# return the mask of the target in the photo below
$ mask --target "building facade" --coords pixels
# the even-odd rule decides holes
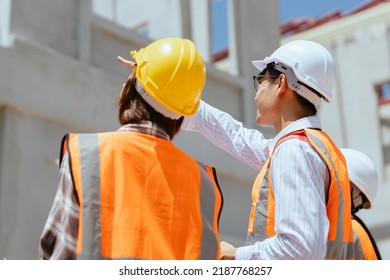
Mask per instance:
[[[50,209],[58,184],[58,158],[61,139],[67,132],[95,132],[116,130],[118,126],[116,102],[123,83],[129,72],[115,60],[117,56],[129,57],[129,52],[147,45],[154,39],[174,36],[192,39],[199,47],[207,63],[207,80],[203,96],[206,101],[228,112],[249,126],[254,126],[255,109],[252,82],[253,68],[250,63],[251,58],[264,56],[276,48],[279,42],[278,31],[278,4],[272,0],[263,1],[249,0],[245,1],[229,0],[227,10],[227,32],[229,36],[229,63],[233,65],[229,71],[222,71],[213,61],[210,26],[212,1],[204,0],[146,0],[142,1],[126,0],[0,0],[0,258],[13,259],[37,259],[39,238]],[[251,185],[257,173],[218,149],[200,136],[183,132],[175,140],[177,145],[196,158],[206,163],[217,167],[219,181],[224,191],[225,204],[220,223],[222,238],[241,246],[245,241],[250,202]]]
[[[98,132],[118,129],[116,102],[123,83],[129,72],[115,60],[117,56],[129,57],[129,51],[143,47],[158,38],[175,36],[192,39],[200,50],[206,62],[207,76],[203,97],[207,102],[229,113],[249,127],[261,129],[268,137],[272,137],[272,131],[256,127],[252,75],[256,73],[250,62],[253,58],[262,58],[269,54],[279,45],[296,38],[311,39],[324,44],[335,58],[338,69],[338,80],[334,104],[321,106],[319,113],[322,124],[339,146],[358,149],[370,156],[380,169],[381,185],[375,207],[361,215],[372,230],[384,258],[390,259],[390,217],[385,209],[390,193],[390,135],[389,128],[390,110],[388,106],[390,74],[389,4],[372,8],[281,39],[279,35],[278,0],[226,0],[226,33],[228,48],[216,54],[213,49],[213,22],[216,18],[213,0],[0,0],[0,258],[13,259],[36,259],[40,234],[50,209],[58,185],[58,158],[61,139],[67,132]],[[224,194],[224,207],[220,222],[221,238],[236,245],[244,245],[251,202],[251,187],[257,173],[196,134],[181,132],[175,140],[176,144],[197,159],[217,168],[218,179]]]

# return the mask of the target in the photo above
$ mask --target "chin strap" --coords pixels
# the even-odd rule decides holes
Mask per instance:
[[[351,189],[351,199],[352,213],[354,214],[360,210],[360,209],[364,208],[364,206],[368,201],[367,197],[361,192],[357,195],[359,196],[353,197],[352,195],[353,193]]]

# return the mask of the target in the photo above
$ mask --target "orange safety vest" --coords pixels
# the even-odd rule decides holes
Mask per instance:
[[[69,134],[65,136],[63,147],[69,151],[72,176],[80,205],[77,250],[78,259],[158,259],[162,260],[199,259],[219,259],[220,252],[218,223],[222,205],[222,195],[219,188],[214,168],[199,163],[179,149],[171,142],[161,138],[136,132],[121,131],[93,134]]]
[[[344,158],[327,134],[320,130],[308,129],[304,129],[289,134],[279,140],[275,147],[274,151],[280,143],[287,140],[291,137],[297,137],[309,143],[317,152],[325,162],[330,173],[330,183],[327,200],[326,209],[330,225],[328,236],[326,259],[353,259],[353,240],[351,218],[351,210],[350,191],[348,175]],[[253,186],[252,193],[252,206],[249,220],[247,244],[252,244],[258,241],[262,241],[275,235],[274,226],[275,198],[272,189],[272,180],[270,167],[273,154],[271,154],[256,179]]]
[[[354,236],[354,259],[359,260],[377,260],[381,259],[381,257],[374,240],[370,235],[368,230],[363,223],[358,217],[354,216],[352,220],[352,224]]]

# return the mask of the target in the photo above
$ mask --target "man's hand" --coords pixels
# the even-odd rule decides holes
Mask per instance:
[[[232,245],[231,244],[224,241],[223,241],[221,242],[220,243],[220,259],[223,260],[234,260],[235,258],[235,254],[237,249]]]

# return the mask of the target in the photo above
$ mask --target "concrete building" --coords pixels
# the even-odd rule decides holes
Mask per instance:
[[[39,238],[57,188],[58,180],[58,158],[61,139],[67,132],[97,132],[118,129],[116,101],[123,82],[129,72],[115,60],[118,55],[128,57],[129,51],[143,47],[154,39],[171,36],[190,38],[196,43],[207,63],[207,80],[203,97],[209,103],[228,112],[248,126],[255,128],[255,110],[252,77],[255,72],[249,60],[267,56],[279,45],[295,38],[307,38],[323,43],[335,56],[339,75],[334,104],[320,107],[320,116],[323,126],[340,146],[358,149],[368,154],[380,168],[381,184],[375,208],[361,215],[371,228],[385,259],[390,259],[390,218],[385,207],[390,196],[390,135],[389,129],[390,109],[387,103],[390,79],[389,29],[390,7],[386,4],[361,11],[280,39],[279,35],[278,0],[227,0],[227,23],[228,49],[218,54],[213,53],[212,21],[213,17],[213,0],[206,0],[0,0],[0,258],[13,259],[35,259],[37,255]],[[220,222],[221,238],[237,245],[244,245],[251,199],[250,194],[256,172],[220,150],[199,135],[182,132],[175,140],[176,144],[194,157],[217,168],[219,182],[224,191],[224,207]],[[269,138],[273,131],[261,129]],[[221,54],[227,58],[216,63]]]
[[[255,106],[253,102],[252,76],[254,70],[250,63],[251,58],[264,56],[276,48],[279,42],[278,31],[278,1],[229,0],[227,9],[230,71],[221,71],[213,61],[210,27],[211,13],[211,0],[148,0],[138,1],[103,0],[99,1],[81,0],[0,0],[0,258],[13,259],[37,259],[39,237],[48,214],[58,185],[58,158],[61,139],[67,132],[97,132],[118,129],[116,106],[117,97],[129,71],[115,60],[118,55],[128,57],[129,51],[143,47],[154,39],[170,36],[190,38],[199,46],[207,63],[207,81],[203,96],[206,101],[230,113],[250,126],[254,127]],[[250,189],[256,173],[232,157],[223,152],[198,135],[182,133],[176,140],[176,144],[198,159],[218,168],[219,181],[224,190],[225,204],[220,223],[222,238],[241,246],[245,241],[250,201]]]
[[[380,185],[377,197],[373,208],[369,210],[360,210],[358,214],[365,222],[376,239],[383,258],[390,259],[390,215],[387,210],[390,198],[390,71],[390,0],[373,0],[346,14],[335,12],[316,19],[301,19],[288,23],[282,27],[282,44],[295,39],[306,39],[316,41],[327,47],[332,54],[338,69],[336,89],[334,93],[334,101],[332,105],[324,104],[320,107],[319,114],[324,130],[328,132],[339,147],[353,148],[365,153],[373,160],[379,171]]]

